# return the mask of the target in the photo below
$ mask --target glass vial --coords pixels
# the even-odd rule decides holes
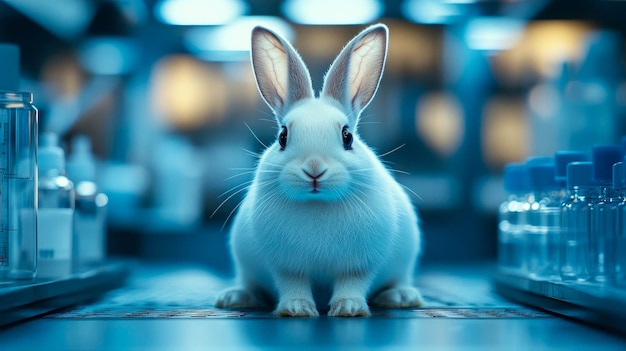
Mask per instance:
[[[498,213],[498,268],[504,271],[517,272],[522,272],[524,264],[524,233],[527,223],[527,216],[529,208],[528,198],[530,191],[528,186],[527,171],[525,165],[520,163],[512,163],[506,165],[503,170],[503,174],[504,188],[509,195],[507,199],[500,205]]]
[[[19,83],[19,49],[14,45],[0,44],[0,171],[2,207],[0,209],[1,222],[0,237],[0,284],[17,280],[31,280],[36,276],[37,268],[37,161],[38,111],[32,104],[32,93],[17,92]]]
[[[617,215],[616,232],[615,245],[614,245],[616,261],[615,272],[615,286],[622,288],[626,288],[626,170],[624,162],[620,162],[613,165],[613,170],[614,188],[619,189],[620,195],[619,194],[620,200],[617,206]]]
[[[528,216],[528,221],[525,259],[528,275],[533,278],[546,279],[556,279],[560,276],[559,272],[560,256],[559,252],[560,246],[560,239],[561,189],[555,179],[555,166],[553,162],[535,162],[528,164],[529,179],[534,198],[530,205]]]
[[[561,237],[560,260],[560,274],[563,281],[581,282],[589,279],[589,273],[588,268],[590,259],[589,252],[590,222],[590,215],[592,203],[599,195],[598,189],[592,182],[592,162],[574,162],[567,165],[567,185],[569,198],[564,201],[561,207]]]
[[[73,239],[73,218],[75,198],[73,184],[65,175],[65,162],[63,149],[58,146],[58,137],[51,133],[46,133],[41,136],[38,159],[39,163],[38,210],[38,225],[40,229],[38,237],[38,277],[45,278],[57,278],[64,277],[72,273]]]
[[[599,188],[599,195],[591,207],[590,246],[591,261],[589,269],[591,281],[602,284],[611,282],[615,277],[615,267],[616,263],[615,248],[617,213],[617,205],[619,201],[619,192],[613,188],[613,165],[623,159],[624,152],[620,145],[600,145],[592,147],[593,180]]]

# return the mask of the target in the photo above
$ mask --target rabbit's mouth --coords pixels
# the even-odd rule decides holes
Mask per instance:
[[[319,189],[319,181],[317,179],[313,179],[312,182],[312,188],[311,193],[316,194],[320,192]]]
[[[315,194],[320,193],[319,186],[320,188],[320,178],[326,174],[326,170],[324,170],[320,172],[312,174],[310,173],[305,170],[303,170],[303,172],[307,177],[311,179],[311,184],[312,188],[310,192],[310,193]]]
[[[308,170],[299,169],[297,172],[285,172],[286,179],[280,182],[283,193],[287,198],[298,201],[337,201],[344,197],[348,188],[348,180],[343,173],[332,170],[327,168],[321,171],[312,172]]]

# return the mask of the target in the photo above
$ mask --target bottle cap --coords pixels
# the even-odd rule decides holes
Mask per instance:
[[[593,181],[593,166],[591,162],[572,162],[567,165],[567,185],[569,189],[575,186],[582,187],[590,187],[595,185]]]
[[[44,174],[52,171],[56,171],[60,174],[64,173],[65,161],[64,151],[58,144],[58,136],[54,133],[47,132],[49,133],[43,133],[40,137],[38,152],[38,169],[40,174]]]
[[[19,91],[20,71],[20,56],[19,47],[13,44],[0,43],[0,91]]]
[[[616,189],[624,189],[625,185],[624,163],[622,162],[618,162],[613,165],[612,169],[613,179],[613,188]]]
[[[69,155],[66,168],[68,176],[73,182],[90,181],[94,181],[96,176],[95,161],[91,151],[92,146],[89,138],[83,135],[78,135],[72,141],[72,153]]]
[[[567,181],[567,165],[572,162],[589,161],[589,154],[581,151],[571,151],[568,150],[564,151],[557,151],[554,156],[556,169],[555,174],[556,180],[563,183]]]
[[[548,163],[538,162],[540,163],[528,164],[527,165],[529,177],[529,181],[531,189],[535,191],[551,191],[560,189],[561,187],[555,179],[555,167],[554,163]]]
[[[594,182],[598,184],[612,184],[612,168],[614,164],[623,160],[624,156],[624,151],[621,145],[597,145],[592,148],[593,178]]]
[[[522,163],[512,163],[505,165],[503,171],[503,184],[504,188],[508,193],[513,194],[528,193],[530,189],[528,182],[528,172],[526,166]]]

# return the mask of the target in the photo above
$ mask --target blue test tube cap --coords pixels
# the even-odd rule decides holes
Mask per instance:
[[[568,164],[574,162],[589,161],[590,157],[588,153],[580,151],[566,150],[561,151],[557,151],[554,156],[556,170],[555,171],[555,177],[558,182],[565,184],[568,180],[567,175],[567,168]]]
[[[508,193],[513,194],[517,194],[528,193],[530,189],[528,182],[528,171],[524,163],[510,163],[505,165],[503,169],[503,184],[504,188]]]
[[[612,184],[613,173],[612,172],[612,168],[615,163],[623,161],[624,157],[624,151],[621,145],[597,145],[592,148],[593,179],[598,184]]]
[[[555,163],[538,162],[538,163],[527,164],[529,177],[529,181],[531,189],[535,191],[551,191],[560,189],[561,187],[555,179]]]
[[[20,54],[19,47],[13,44],[4,43],[0,43],[0,91],[19,91],[20,71]]]
[[[581,187],[590,187],[595,185],[593,181],[593,166],[592,162],[585,161],[581,162],[572,162],[567,165],[567,187],[572,188],[576,186]]]

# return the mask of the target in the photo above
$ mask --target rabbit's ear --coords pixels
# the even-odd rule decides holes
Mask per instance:
[[[355,125],[362,110],[369,104],[376,92],[382,75],[387,53],[388,29],[384,24],[377,24],[369,27],[360,33],[346,45],[331,66],[325,77],[322,95],[339,101],[342,105],[346,114],[352,118],[351,123]]]
[[[313,97],[313,91],[309,72],[298,54],[287,41],[275,33],[263,27],[255,27],[252,32],[251,55],[253,68],[258,88],[265,101],[272,109],[279,120],[283,117],[290,105],[304,98]]]

